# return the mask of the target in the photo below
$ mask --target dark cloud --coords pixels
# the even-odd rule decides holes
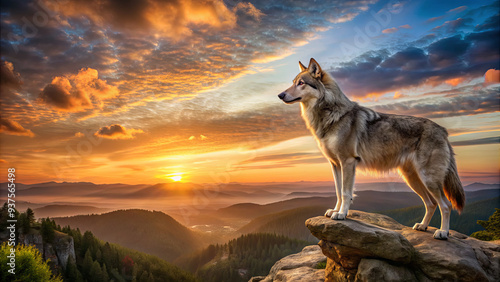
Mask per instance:
[[[143,131],[139,129],[127,129],[124,127],[118,124],[113,124],[115,125],[105,126],[100,128],[95,134],[95,136],[104,138],[109,139],[130,139],[135,137],[134,135],[139,133],[143,133]]]
[[[460,141],[451,142],[451,145],[454,146],[462,146],[479,145],[498,144],[500,143],[500,136],[496,136],[498,137],[489,137],[476,139]]]
[[[477,90],[467,87],[464,89],[460,89],[449,94],[440,99],[432,98],[425,98],[412,101],[399,102],[376,106],[372,108],[380,112],[398,114],[403,113],[407,115],[423,116],[429,118],[436,118],[462,116],[474,115],[487,113],[491,113],[500,111],[499,99],[500,87],[485,88]]]
[[[50,84],[46,86],[39,95],[39,100],[43,103],[48,105],[58,110],[72,112],[82,111],[89,108],[93,108],[95,103],[107,99],[112,98],[118,95],[117,87],[109,85],[104,81],[98,78],[98,73],[96,70],[88,68],[89,69],[81,69],[78,74],[59,77],[55,77]]]
[[[351,96],[362,97],[371,94],[381,94],[407,87],[420,85],[425,83],[438,84],[450,79],[459,78],[474,78],[483,76],[488,69],[498,69],[500,56],[498,50],[500,43],[500,26],[495,29],[481,32],[474,32],[463,35],[456,35],[440,39],[430,43],[426,46],[416,47],[409,47],[391,54],[387,50],[371,51],[361,55],[349,62],[342,63],[331,70],[332,75],[337,79],[341,87]],[[429,42],[435,35],[426,36],[419,41],[422,43]]]
[[[30,130],[25,128],[18,123],[14,121],[3,118],[0,118],[0,132],[5,134],[23,136],[34,137],[34,133]]]
[[[22,84],[22,82],[19,73],[18,73],[14,71],[14,67],[12,63],[4,61],[0,61],[0,86],[3,93],[3,89],[20,89]]]

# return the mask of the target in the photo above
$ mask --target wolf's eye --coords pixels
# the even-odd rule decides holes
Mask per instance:
[[[304,84],[304,82],[303,81],[299,81],[297,85],[300,86]]]

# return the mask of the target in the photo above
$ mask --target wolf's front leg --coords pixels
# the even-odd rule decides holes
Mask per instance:
[[[325,216],[327,217],[331,217],[332,216],[334,212],[338,212],[340,209],[342,202],[342,196],[341,198],[342,192],[341,194],[342,188],[342,172],[340,166],[336,165],[332,162],[331,164],[332,166],[332,170],[335,182],[336,197],[337,199],[336,204],[334,209],[329,209],[325,212]]]
[[[340,208],[338,212],[333,212],[331,219],[338,220],[344,220],[347,216],[352,199],[353,192],[353,188],[355,176],[355,172],[357,161],[355,158],[350,158],[343,163],[342,164],[342,194],[337,196],[342,198],[342,199]]]

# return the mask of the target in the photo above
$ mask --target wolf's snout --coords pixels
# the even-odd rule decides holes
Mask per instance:
[[[282,101],[286,95],[286,93],[284,92],[280,93],[278,96]]]

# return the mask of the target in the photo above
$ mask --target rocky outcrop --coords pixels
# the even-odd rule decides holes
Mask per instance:
[[[324,269],[318,269],[318,264],[326,262],[326,258],[319,247],[315,245],[307,246],[299,253],[287,256],[275,263],[273,267],[272,267],[268,276],[260,276],[254,277],[249,281],[254,282],[262,281],[260,282],[283,281],[293,282],[306,281],[314,282],[316,281],[320,282],[325,280],[325,273]]]
[[[51,267],[55,270],[60,268],[65,269],[69,260],[75,263],[76,257],[74,247],[74,241],[72,237],[66,234],[56,231],[55,232],[54,241],[51,243],[44,243],[41,235],[37,232],[33,232],[29,234],[20,234],[20,241],[22,244],[35,246],[43,256],[44,259],[50,259],[51,263]]]
[[[59,264],[65,269],[69,261],[76,262],[76,256],[74,246],[74,242],[73,237],[63,233],[56,231],[55,239],[53,245]]]
[[[328,258],[325,273],[325,281],[500,281],[500,244],[484,242],[451,230],[448,241],[434,240],[432,235],[436,229],[430,227],[426,232],[416,231],[409,227],[403,226],[387,216],[357,211],[350,211],[346,220],[334,220],[321,216],[308,219],[306,225],[314,236],[320,239],[319,245],[323,253]]]

